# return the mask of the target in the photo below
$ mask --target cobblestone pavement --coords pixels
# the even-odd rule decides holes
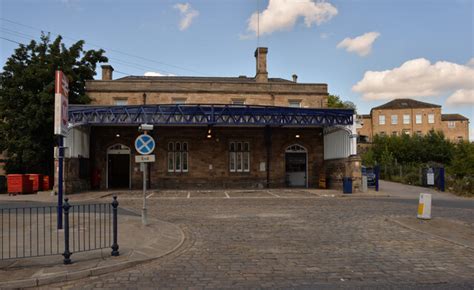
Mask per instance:
[[[149,263],[114,273],[61,284],[51,285],[46,288],[131,288],[311,288],[363,288],[370,287],[419,289],[474,288],[474,250],[451,243],[436,237],[407,229],[391,221],[392,217],[415,216],[418,203],[401,203],[385,198],[339,198],[324,197],[302,198],[298,196],[290,198],[268,198],[148,199],[149,213],[159,219],[179,224],[187,234],[187,240],[177,252]],[[474,208],[434,208],[437,216],[473,225]],[[122,199],[121,205],[140,210],[141,200],[131,198],[127,200]]]

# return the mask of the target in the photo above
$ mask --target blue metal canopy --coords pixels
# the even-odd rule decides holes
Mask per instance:
[[[240,126],[244,125],[251,126],[296,126],[300,127],[346,125],[352,125],[354,110],[350,109],[295,108],[287,107],[244,105],[222,105],[161,104],[157,105],[113,106],[79,105],[69,105],[69,121],[73,126],[84,125],[137,125],[145,123],[157,125],[215,125]]]

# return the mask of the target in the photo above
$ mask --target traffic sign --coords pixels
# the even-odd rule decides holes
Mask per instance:
[[[138,136],[136,140],[135,141],[135,147],[138,153],[143,155],[147,155],[152,153],[155,147],[155,142],[153,138],[149,135],[145,134],[141,134],[143,135]]]
[[[136,163],[140,163],[155,162],[155,155],[153,154],[151,155],[139,155],[135,156],[135,159]]]

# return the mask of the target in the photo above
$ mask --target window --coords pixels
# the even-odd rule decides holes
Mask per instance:
[[[416,133],[418,136],[422,136],[422,131],[416,131]]]
[[[398,124],[398,115],[391,115],[391,124],[394,125]]]
[[[250,151],[248,142],[242,142],[230,142],[229,147],[229,168],[230,172],[250,172]]]
[[[301,100],[291,100],[287,101],[289,102],[289,107],[300,108],[301,106]]]
[[[185,98],[173,98],[172,100],[173,104],[186,104],[186,100],[188,99]]]
[[[410,135],[410,130],[408,129],[403,129],[402,133],[405,135]]]
[[[463,137],[462,136],[458,136],[457,138],[458,142],[463,142]]]
[[[126,99],[115,99],[114,101],[114,105],[119,106],[124,106],[128,104],[128,100]]]
[[[245,99],[232,99],[232,104],[235,105],[245,105]]]
[[[408,114],[404,114],[403,117],[403,124],[410,124],[410,115]]]
[[[449,121],[448,124],[448,128],[455,128],[455,126],[456,122],[454,121]]]
[[[379,125],[385,125],[385,115],[379,115]]]
[[[397,136],[398,134],[398,132],[396,131],[392,131],[392,136]]]
[[[168,172],[188,172],[188,142],[183,142],[177,141],[179,142],[168,142]]]
[[[386,133],[383,131],[381,131],[380,134],[380,136],[386,136]]]
[[[430,124],[434,124],[435,122],[435,115],[431,113],[429,114],[428,115],[428,123]]]
[[[422,114],[416,114],[415,117],[416,117],[415,119],[415,123],[418,124],[422,124]]]

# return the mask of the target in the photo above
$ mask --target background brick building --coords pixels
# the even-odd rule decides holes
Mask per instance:
[[[369,115],[360,115],[359,118],[360,125],[357,130],[361,143],[366,142],[371,142],[374,135],[398,135],[405,134],[412,135],[414,134],[423,135],[432,130],[443,132],[446,138],[454,142],[458,142],[464,140],[469,141],[469,119],[459,114],[442,114],[440,105],[432,104],[418,101],[411,99],[396,99],[377,107],[372,108]]]

